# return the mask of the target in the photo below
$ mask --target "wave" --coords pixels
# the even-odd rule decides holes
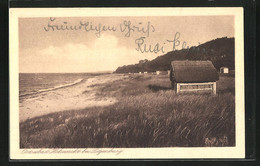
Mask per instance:
[[[29,95],[33,95],[41,93],[50,91],[55,90],[62,88],[64,88],[70,86],[75,85],[83,81],[85,79],[79,79],[71,83],[59,85],[55,86],[51,88],[43,89],[36,91],[38,92],[33,92],[20,95],[18,96],[21,97],[27,96]]]

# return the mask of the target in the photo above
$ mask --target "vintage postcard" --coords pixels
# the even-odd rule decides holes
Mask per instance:
[[[163,159],[208,158],[245,158],[244,57],[243,8],[63,8],[10,8],[9,30],[10,48],[9,56],[10,74],[10,155],[11,159]]]

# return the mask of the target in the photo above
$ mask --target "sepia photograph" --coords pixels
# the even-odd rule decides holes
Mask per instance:
[[[99,9],[95,10],[88,9],[90,14],[81,14],[68,16],[67,12],[63,15],[50,11],[52,15],[39,12],[31,16],[26,14],[19,18],[19,13],[26,13],[26,9],[10,11],[11,18],[15,16],[13,23],[16,27],[10,41],[15,51],[10,51],[10,81],[11,87],[10,113],[11,117],[10,126],[11,148],[19,151],[19,155],[28,155],[43,155],[79,153],[85,153],[85,157],[89,158],[86,152],[94,154],[100,157],[109,158],[109,154],[123,158],[141,157],[149,158],[147,151],[153,151],[151,157],[163,158],[164,153],[182,150],[179,154],[187,158],[196,158],[196,147],[202,153],[218,150],[226,157],[244,157],[244,126],[243,47],[243,33],[242,10],[238,8],[232,8],[221,13],[214,12],[210,14],[210,10],[221,12],[219,10],[207,9],[178,10],[157,8],[154,12],[150,9]],[[166,158],[183,157],[169,154],[165,154]],[[139,156],[133,154],[139,149],[144,153]],[[189,155],[181,154],[189,150],[194,151]],[[218,158],[222,154],[214,154]],[[237,152],[237,155],[229,152]],[[208,157],[214,158],[213,154]],[[164,149],[168,150],[162,153]]]

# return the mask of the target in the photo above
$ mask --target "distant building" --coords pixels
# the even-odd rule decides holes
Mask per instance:
[[[139,72],[139,74],[142,74],[142,72]]]
[[[160,71],[156,71],[156,75],[159,75],[161,72]]]
[[[229,73],[229,69],[226,67],[221,67],[220,69],[220,73]]]
[[[172,80],[172,85],[177,93],[185,92],[189,92],[196,91],[194,92],[203,91],[210,91],[214,94],[216,94],[216,81],[219,80],[219,76],[216,70],[211,61],[172,61],[171,63],[170,78],[171,82]]]
[[[147,74],[147,72],[144,72],[144,74]]]

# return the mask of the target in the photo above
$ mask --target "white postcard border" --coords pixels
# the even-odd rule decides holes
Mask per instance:
[[[244,67],[244,40],[243,17],[243,8],[239,7],[217,8],[219,7],[205,8],[170,8],[165,8],[47,8],[9,8],[9,58],[10,104],[10,108],[9,112],[10,118],[10,159],[167,159],[200,158],[245,158],[245,120]],[[18,39],[18,18],[25,17],[67,17],[102,16],[191,16],[231,15],[235,15],[235,96],[235,111],[236,133],[236,147],[194,147],[182,148],[178,147],[168,148],[117,148],[113,149],[109,148],[95,149],[97,148],[81,149],[19,149],[19,81],[18,76],[19,72]]]

